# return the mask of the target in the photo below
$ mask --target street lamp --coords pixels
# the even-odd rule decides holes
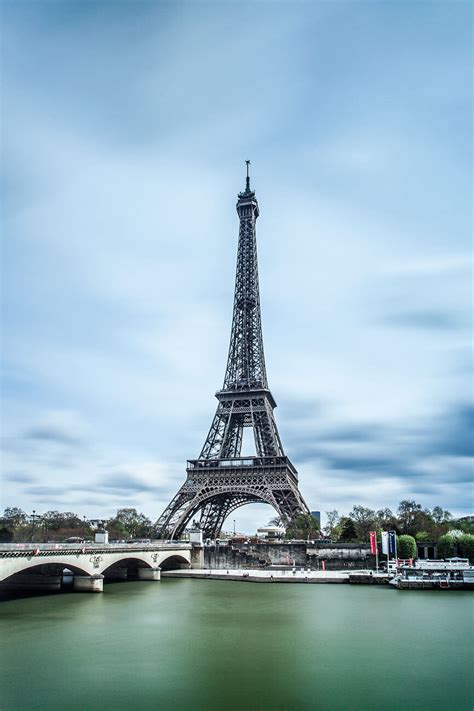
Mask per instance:
[[[83,538],[85,542],[85,535],[86,519],[86,515],[84,515],[83,518]]]
[[[36,516],[36,512],[37,511],[33,510],[32,515],[32,526],[31,539],[33,542],[34,538],[35,520]]]
[[[234,518],[233,523],[233,528],[234,538],[236,534],[236,521]]]

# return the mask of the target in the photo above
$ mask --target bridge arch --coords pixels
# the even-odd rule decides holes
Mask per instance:
[[[29,560],[24,562],[23,567],[8,575],[0,581],[0,592],[8,592],[12,591],[24,593],[43,591],[60,591],[63,587],[65,571],[70,571],[76,576],[87,576],[91,574],[83,567],[74,564],[69,561],[56,560],[47,562],[43,560]]]
[[[82,565],[70,560],[70,556],[59,558],[46,559],[42,557],[23,558],[12,561],[8,568],[7,573],[2,579],[0,583],[10,580],[14,576],[24,573],[30,573],[34,572],[43,574],[48,573],[55,575],[62,574],[63,569],[67,569],[78,575],[90,575],[92,572],[86,561],[81,560]]]
[[[109,561],[100,571],[106,580],[130,580],[138,577],[138,569],[143,568],[151,568],[153,567],[151,563],[140,556],[132,554],[128,556],[126,555],[112,562]]]
[[[189,568],[191,563],[183,556],[179,554],[172,554],[165,558],[160,564],[160,568],[163,570],[174,570],[179,569],[184,567]]]

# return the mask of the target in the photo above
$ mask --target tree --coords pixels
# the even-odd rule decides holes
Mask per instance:
[[[422,542],[427,541],[429,540],[429,536],[427,532],[425,531],[421,531],[417,533],[415,537],[417,541]]]
[[[456,520],[452,522],[458,530],[460,530],[468,534],[472,532],[473,528],[472,524],[470,522],[467,518],[462,518]]]
[[[376,529],[377,519],[375,511],[359,505],[355,505],[349,515],[354,522],[357,540],[367,540],[368,538],[369,531]]]
[[[330,538],[334,538],[337,533],[337,529],[340,519],[340,517],[337,510],[326,511],[327,522],[326,526],[324,530],[325,534]]]
[[[68,528],[84,528],[84,521],[76,514],[72,512],[65,512],[60,514],[61,527]]]
[[[406,559],[415,558],[417,554],[417,548],[415,538],[410,535],[402,535],[397,538],[397,553],[399,558]]]
[[[319,525],[316,519],[310,514],[300,514],[291,522],[286,532],[286,538],[295,539],[302,538],[306,539],[319,537]]]
[[[398,524],[397,518],[390,508],[384,508],[376,511],[376,528],[382,530],[397,530]]]
[[[17,507],[7,507],[4,511],[3,518],[7,528],[12,528],[14,529],[26,524],[27,520],[27,514],[21,509]]]
[[[340,521],[341,532],[339,536],[339,541],[353,541],[357,539],[357,535],[355,527],[354,522],[351,518],[347,517],[343,517]]]
[[[443,509],[439,506],[435,506],[431,512],[431,516],[435,523],[439,524],[443,523],[448,522],[452,519],[452,514],[448,511]]]
[[[457,539],[457,544],[458,552],[461,557],[469,558],[471,562],[474,560],[474,534],[465,533]]]
[[[430,530],[433,524],[433,520],[430,511],[427,509],[422,509],[421,505],[416,503],[415,501],[405,500],[400,502],[398,509],[398,515],[399,529],[402,533],[414,536],[419,530]]]
[[[45,513],[42,518],[43,522],[45,528],[52,530],[57,531],[61,528],[62,520],[62,514],[58,511],[54,510],[50,510]]]
[[[273,527],[283,527],[283,525],[282,520],[280,516],[276,516],[272,518],[271,518],[268,523],[267,525]]]
[[[13,531],[5,526],[4,524],[0,524],[0,542],[3,543],[10,543],[13,539]]]
[[[46,512],[41,518],[44,528],[49,530],[58,531],[62,529],[76,529],[84,527],[84,523],[76,513],[70,512],[61,512],[54,510]]]
[[[442,535],[438,538],[437,545],[437,550],[438,556],[442,558],[446,558],[456,556],[457,552],[457,544],[458,538],[454,536],[450,533]]]
[[[109,524],[118,532],[120,536],[134,538],[148,537],[152,529],[152,522],[144,514],[140,513],[134,508],[123,508],[118,510],[115,518],[110,520]]]

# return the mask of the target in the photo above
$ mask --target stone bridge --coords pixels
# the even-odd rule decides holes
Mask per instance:
[[[76,590],[96,592],[103,592],[103,580],[160,580],[161,568],[169,570],[193,567],[202,567],[202,548],[186,543],[159,543],[145,544],[0,544],[0,590],[58,590],[69,584]]]

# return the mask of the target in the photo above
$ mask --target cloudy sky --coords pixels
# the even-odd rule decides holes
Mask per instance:
[[[213,2],[3,0],[2,143],[5,170],[3,224],[3,504],[41,511],[58,508],[97,518],[113,514],[118,507],[134,506],[155,520],[184,480],[186,459],[198,456],[216,407],[213,394],[222,384],[229,340],[238,224],[234,201],[244,182],[244,159],[252,159],[252,180],[260,205],[258,236],[263,323],[269,383],[278,405],[276,415],[285,450],[299,469],[300,488],[311,509],[348,511],[354,504],[395,508],[402,498],[414,498],[425,506],[440,505],[459,515],[472,513],[471,312],[471,3],[461,1]],[[252,505],[234,512],[237,529],[250,532],[274,515],[268,506]]]

